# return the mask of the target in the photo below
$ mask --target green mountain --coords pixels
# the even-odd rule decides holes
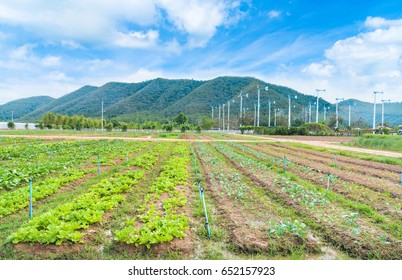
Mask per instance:
[[[50,111],[59,113],[60,114],[67,114],[68,108],[82,100],[86,94],[98,88],[97,87],[91,86],[85,86],[71,93],[65,95],[57,99],[53,99],[52,102],[49,102],[45,105],[25,115],[21,116],[20,121],[33,121],[40,120],[45,113]]]
[[[211,80],[203,81],[184,79],[169,80],[160,78],[139,83],[126,83],[110,82],[100,87],[86,86],[57,99],[51,100],[38,107],[18,116],[20,121],[35,121],[40,120],[43,114],[50,111],[59,114],[81,114],[87,117],[100,118],[102,100],[104,104],[104,117],[109,120],[142,122],[148,120],[164,121],[173,119],[179,112],[183,112],[188,116],[190,121],[196,123],[206,116],[211,116],[214,110],[214,119],[218,119],[219,109],[224,103],[225,117],[227,117],[228,103],[230,101],[230,117],[234,125],[238,124],[240,111],[240,92],[244,93],[243,104],[245,119],[250,125],[254,119],[254,112],[257,101],[257,87],[261,88],[260,93],[260,125],[268,125],[268,115],[269,101],[271,105],[271,125],[274,121],[274,110],[277,110],[278,124],[287,125],[289,95],[291,99],[292,120],[297,119],[303,122],[308,120],[315,121],[316,117],[316,96],[306,95],[284,86],[272,84],[250,77],[219,77]],[[343,125],[348,125],[348,104],[357,104],[351,107],[351,119],[353,124],[360,126],[370,126],[372,119],[373,104],[356,100],[347,100],[339,104],[339,115],[343,120]],[[390,125],[402,124],[402,103],[397,103],[386,104],[385,117],[386,123]],[[319,103],[319,121],[324,118],[324,106],[326,109],[326,118],[328,119],[335,114],[335,105],[320,98]],[[381,105],[377,106],[377,124],[381,123]],[[267,93],[264,89],[267,85],[269,89]]]
[[[45,106],[55,100],[54,98],[47,96],[37,96],[35,97],[25,98],[12,101],[0,106],[0,121],[11,121],[13,115],[14,120],[18,119],[28,114]]]
[[[373,122],[373,118],[374,104],[353,99],[349,99],[339,103],[339,116],[344,119],[344,124],[348,124],[349,118],[349,106],[350,104],[351,120],[351,124],[355,123],[360,124],[361,127],[367,126],[372,127]],[[402,124],[402,102],[395,102],[391,103],[384,103],[384,121],[385,125],[393,126]],[[382,102],[376,104],[376,126],[381,125],[382,117]]]

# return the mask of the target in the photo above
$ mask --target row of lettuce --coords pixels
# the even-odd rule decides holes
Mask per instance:
[[[74,199],[40,215],[25,223],[15,232],[9,236],[8,241],[15,243],[28,242],[46,244],[61,244],[66,241],[75,243],[81,242],[86,233],[88,228],[104,219],[105,214],[125,202],[127,195],[135,191],[139,183],[158,162],[161,156],[168,154],[170,144],[154,144],[138,155],[127,161],[124,168],[119,172],[91,186],[86,193],[79,195]],[[117,241],[138,245],[142,244],[148,247],[152,244],[169,241],[176,237],[183,238],[188,227],[188,218],[184,213],[184,207],[186,200],[184,193],[184,188],[179,189],[181,185],[186,187],[188,175],[187,167],[188,157],[188,150],[186,144],[180,143],[174,146],[171,157],[164,163],[162,161],[162,171],[149,189],[139,210],[140,214],[134,217],[121,217],[127,223],[114,233]],[[53,184],[45,184],[41,187],[36,189],[38,195],[43,196],[55,193],[62,184],[47,191],[45,186]],[[71,175],[65,174],[63,183],[68,183],[91,171],[86,170]],[[11,209],[7,212],[18,211],[11,206],[17,203],[10,203],[3,208]],[[138,150],[144,149],[144,144],[138,144]],[[26,207],[25,202],[19,201],[20,207]],[[20,188],[22,193],[27,190]],[[135,224],[137,219],[142,222]],[[157,207],[162,204],[162,208]]]

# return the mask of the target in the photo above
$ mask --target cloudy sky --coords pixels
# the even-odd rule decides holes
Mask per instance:
[[[62,0],[58,1],[40,0],[0,0],[0,104],[20,98],[38,95],[61,96],[86,84],[98,86],[110,81],[135,82],[161,77],[166,78],[191,78],[204,80],[226,75],[253,76],[270,83],[288,86],[307,94],[314,94],[317,88],[327,90],[322,96],[332,103],[336,97],[353,98],[368,101],[373,101],[372,91],[384,91],[383,98],[402,103],[402,2],[398,0],[341,0],[333,1],[311,0],[240,0],[236,1],[220,0]]]

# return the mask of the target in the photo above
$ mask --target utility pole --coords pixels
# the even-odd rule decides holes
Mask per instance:
[[[243,96],[248,97],[248,94],[245,94],[245,96],[242,92],[242,90],[239,95],[240,99],[240,112],[239,127],[242,126],[243,119],[244,113],[242,116],[243,111],[242,102],[243,104]]]
[[[277,109],[278,111],[280,110],[275,108],[274,111],[274,125],[276,128],[277,124]]]
[[[381,91],[375,91],[373,92],[374,96],[374,105],[373,120],[373,134],[375,133],[376,119],[376,95],[379,94],[383,94],[383,91],[379,92]]]
[[[348,107],[349,105],[349,115],[348,118],[349,116],[348,125],[350,128],[351,124],[351,109],[352,105],[349,103]],[[356,106],[356,103],[354,103],[353,106]]]
[[[214,108],[215,107],[211,106],[212,112],[212,122],[214,118]]]
[[[218,108],[219,106],[219,110],[218,125],[218,129],[220,132],[220,126],[221,112],[221,107],[219,104]]]
[[[392,101],[389,99],[387,100],[381,100],[382,102],[382,119],[381,126],[384,127],[384,105],[385,103],[389,103]]]
[[[268,127],[271,127],[271,102],[270,99],[268,105],[269,103],[269,111],[268,114],[269,112],[268,117]],[[273,104],[275,104],[275,101],[273,101]]]
[[[338,101],[342,101],[345,99],[343,98],[336,98],[336,124],[335,128],[338,128],[339,124],[338,109]]]
[[[316,103],[317,107],[316,105],[316,121],[318,124],[318,120],[319,104],[319,94],[320,90],[322,92],[326,92],[326,90],[324,89],[316,89],[317,100]]]
[[[291,97],[293,96],[288,95],[288,104],[289,102],[288,107],[289,107],[288,110],[288,129],[290,128],[291,124],[291,98],[297,99],[297,96]]]
[[[224,129],[225,123],[224,125],[225,115],[224,110],[225,104],[223,104],[222,107],[222,130],[224,133]]]
[[[102,133],[104,130],[104,115],[103,117],[104,111],[104,104],[103,97],[102,95],[101,108],[101,123],[102,121],[101,128]]]
[[[228,101],[228,118],[227,129],[229,132],[230,128],[230,101]]]
[[[257,106],[257,125],[259,128],[260,120],[260,90],[262,89],[266,91],[268,91],[268,86],[264,87],[266,88],[261,88],[257,86],[258,95],[257,102],[258,103]]]
[[[256,126],[256,105],[254,102],[254,126]]]

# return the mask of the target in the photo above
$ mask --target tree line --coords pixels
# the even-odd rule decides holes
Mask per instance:
[[[210,129],[213,124],[206,122],[200,125],[197,125],[189,123],[188,118],[184,113],[180,112],[173,120],[167,120],[163,122],[153,121],[146,121],[141,123],[137,122],[132,122],[128,123],[115,120],[108,121],[104,119],[103,128],[108,131],[117,130],[126,131],[129,129],[166,130],[167,131],[180,130],[184,132],[188,130],[192,130],[201,131],[201,129]],[[102,128],[102,119],[89,118],[82,115],[75,115],[71,116],[59,114],[55,114],[52,112],[47,112],[37,126],[39,129],[52,129],[75,130],[94,130]]]

